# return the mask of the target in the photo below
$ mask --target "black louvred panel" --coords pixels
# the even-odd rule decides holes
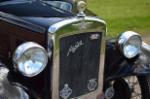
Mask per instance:
[[[60,82],[59,81],[60,98],[65,92],[65,88],[71,93],[68,93],[69,97],[70,98],[77,97],[95,90],[97,89],[98,77],[99,71],[100,49],[101,43],[102,33],[81,33],[83,34],[78,34],[65,37],[61,38],[60,41]],[[89,87],[89,86],[91,87],[90,89]],[[92,89],[91,89],[92,87],[94,88]]]

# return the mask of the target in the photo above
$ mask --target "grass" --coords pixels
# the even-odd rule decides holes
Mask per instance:
[[[150,0],[87,0],[88,2],[88,8],[99,16],[103,18],[107,23],[108,31],[108,36],[117,36],[118,34],[128,30],[131,30],[139,33],[143,35],[150,35]]]

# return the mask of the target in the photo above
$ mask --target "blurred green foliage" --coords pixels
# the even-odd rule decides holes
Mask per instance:
[[[150,35],[150,0],[87,0],[88,2],[88,9],[95,13],[99,16],[103,18],[107,23],[108,31],[108,36],[115,36],[125,31],[130,30],[137,32],[143,35]]]

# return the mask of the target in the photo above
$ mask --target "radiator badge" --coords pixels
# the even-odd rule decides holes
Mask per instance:
[[[97,85],[96,79],[92,79],[90,80],[89,81],[89,82],[87,86],[89,91],[92,91],[96,89]]]
[[[90,37],[91,40],[95,40],[99,38],[100,35],[98,34],[92,34]]]
[[[75,44],[70,46],[68,51],[67,56],[69,56],[71,52],[72,53],[75,53],[78,48],[84,45],[83,41],[81,40],[82,41],[77,41]]]
[[[60,92],[60,96],[64,99],[68,99],[69,97],[72,93],[72,90],[73,89],[69,88],[68,84],[65,84],[64,87]]]

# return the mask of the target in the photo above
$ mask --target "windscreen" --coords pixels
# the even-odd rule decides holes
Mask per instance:
[[[71,3],[62,1],[40,0],[2,0],[0,3],[0,11],[2,11],[8,13],[13,14],[17,16],[27,16],[44,17],[63,17],[67,16],[72,15],[71,13],[72,7]]]

